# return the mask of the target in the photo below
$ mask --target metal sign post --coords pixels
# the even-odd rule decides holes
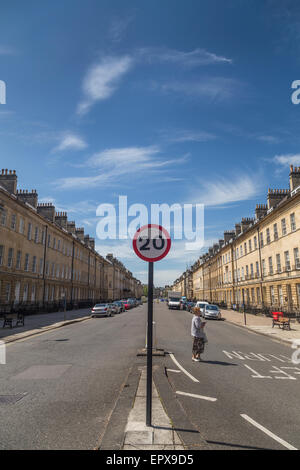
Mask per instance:
[[[153,263],[162,259],[168,254],[171,246],[171,239],[169,233],[161,226],[154,224],[149,224],[138,229],[133,239],[133,248],[136,254],[143,260],[148,262],[148,307],[147,330],[147,368],[146,397],[146,425],[151,427],[152,419],[152,372],[153,328],[153,273],[154,267]]]
[[[146,383],[147,389],[146,418],[146,425],[151,427],[152,417],[152,358],[153,336],[153,262],[149,262],[148,265],[148,308],[147,331],[147,385]]]

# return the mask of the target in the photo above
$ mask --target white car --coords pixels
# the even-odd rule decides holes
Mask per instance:
[[[206,304],[208,305],[205,305],[204,311],[202,315],[205,319],[215,319],[220,320],[221,318],[221,313],[218,306],[216,305],[210,304]]]
[[[91,316],[94,317],[107,316],[112,316],[112,314],[113,312],[111,307],[110,304],[106,303],[100,303],[102,304],[97,304],[92,308],[91,312]]]
[[[209,303],[205,301],[197,301],[196,306],[196,307],[200,308],[201,313],[203,314],[204,312],[205,306],[208,305],[209,305]]]

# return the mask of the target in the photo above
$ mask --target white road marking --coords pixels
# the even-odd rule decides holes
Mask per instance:
[[[290,450],[299,450],[293,446],[279,437],[274,434],[270,431],[255,421],[247,415],[245,414],[241,414],[241,418],[242,417],[254,426],[256,427],[273,439],[278,442],[285,447]]]
[[[200,381],[194,377],[181,366],[172,353],[171,353],[169,354],[174,363],[179,367],[182,371],[183,372],[193,381],[198,383]]]
[[[245,364],[244,365],[245,367],[252,371],[255,375],[252,375],[253,378],[268,378],[272,379],[272,377],[270,376],[263,376],[257,372],[249,366]]]
[[[176,394],[182,395],[195,398],[201,399],[214,402],[217,401],[217,398],[214,398],[200,395],[196,394],[186,393],[187,392],[176,391]]]
[[[169,368],[165,369],[169,372],[180,373],[182,372],[180,370],[168,369]]]

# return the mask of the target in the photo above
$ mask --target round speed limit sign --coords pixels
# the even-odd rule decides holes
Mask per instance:
[[[159,225],[153,224],[148,224],[138,229],[134,236],[133,241],[133,247],[135,252],[139,257],[145,261],[150,262],[155,262],[160,260],[164,258],[168,253],[170,249],[171,245],[171,239],[168,231]]]

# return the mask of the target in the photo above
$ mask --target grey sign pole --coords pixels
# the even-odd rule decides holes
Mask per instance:
[[[152,415],[152,357],[153,335],[153,262],[149,262],[148,267],[148,312],[147,335],[147,384],[146,407],[146,425],[151,427]]]

